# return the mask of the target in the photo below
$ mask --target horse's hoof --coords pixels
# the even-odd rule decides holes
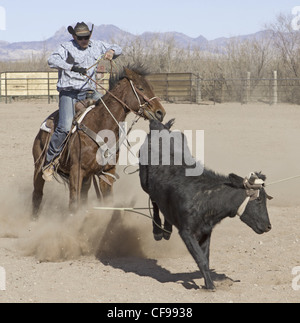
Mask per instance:
[[[169,239],[170,241],[171,234],[172,233],[163,232],[163,238],[168,241]]]
[[[153,234],[155,240],[157,241],[161,241],[163,238],[163,233],[159,233],[157,234]]]

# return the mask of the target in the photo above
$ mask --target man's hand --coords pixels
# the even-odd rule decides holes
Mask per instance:
[[[87,70],[88,69],[84,68],[74,65],[71,70],[71,71],[79,73],[83,75],[86,75],[87,74]]]
[[[104,59],[111,61],[113,59],[115,51],[114,53],[114,50],[108,50],[104,55]]]

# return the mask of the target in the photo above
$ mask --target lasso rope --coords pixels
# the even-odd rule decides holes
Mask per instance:
[[[94,207],[94,210],[107,211],[120,211],[138,214],[143,216],[152,220],[155,225],[165,232],[170,234],[173,233],[165,229],[155,221],[153,216],[152,213],[153,208],[150,207],[150,199],[149,197],[148,208],[124,208],[106,207]],[[144,210],[148,210],[150,214],[150,215],[140,212],[140,211]]]
[[[300,178],[300,175],[295,176],[284,179],[280,180],[264,185],[266,186],[269,186],[285,182],[290,181],[295,179]]]

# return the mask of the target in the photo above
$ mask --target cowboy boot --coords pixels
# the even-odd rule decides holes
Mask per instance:
[[[54,177],[54,173],[57,168],[59,164],[59,157],[58,157],[51,162],[42,168],[42,173],[43,171],[42,177],[45,181],[46,182],[50,182],[52,181]]]

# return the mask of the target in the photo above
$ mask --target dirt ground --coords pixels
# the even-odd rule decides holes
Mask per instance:
[[[95,211],[93,207],[99,205],[92,190],[88,207],[74,217],[68,214],[68,190],[64,185],[56,182],[48,183],[45,188],[43,211],[37,224],[30,221],[30,208],[32,188],[33,161],[31,153],[32,143],[43,119],[56,109],[56,105],[36,101],[31,103],[0,103],[0,148],[1,156],[0,179],[0,269],[6,273],[6,290],[0,291],[0,302],[113,302],[117,303],[142,302],[190,303],[199,302],[300,302],[300,296],[300,279],[291,273],[294,267],[300,266],[300,178],[267,187],[267,193],[275,197],[268,207],[273,229],[270,233],[259,236],[237,218],[225,220],[213,231],[211,251],[211,266],[218,291],[211,293],[203,289],[204,282],[194,261],[186,249],[175,230],[170,241],[155,242],[152,236],[152,226],[149,219],[139,215],[121,212]],[[165,104],[167,113],[166,120],[176,117],[175,129],[183,130],[205,130],[205,163],[209,168],[224,174],[232,172],[244,177],[252,171],[261,171],[267,175],[269,183],[294,176],[300,175],[300,107],[288,105],[269,106],[262,104],[227,104],[217,105]],[[122,166],[117,168],[121,179],[115,184],[114,199],[109,206],[134,207],[147,207],[148,199],[140,187],[138,175],[124,175]],[[148,130],[147,121],[139,121],[134,129]]]

